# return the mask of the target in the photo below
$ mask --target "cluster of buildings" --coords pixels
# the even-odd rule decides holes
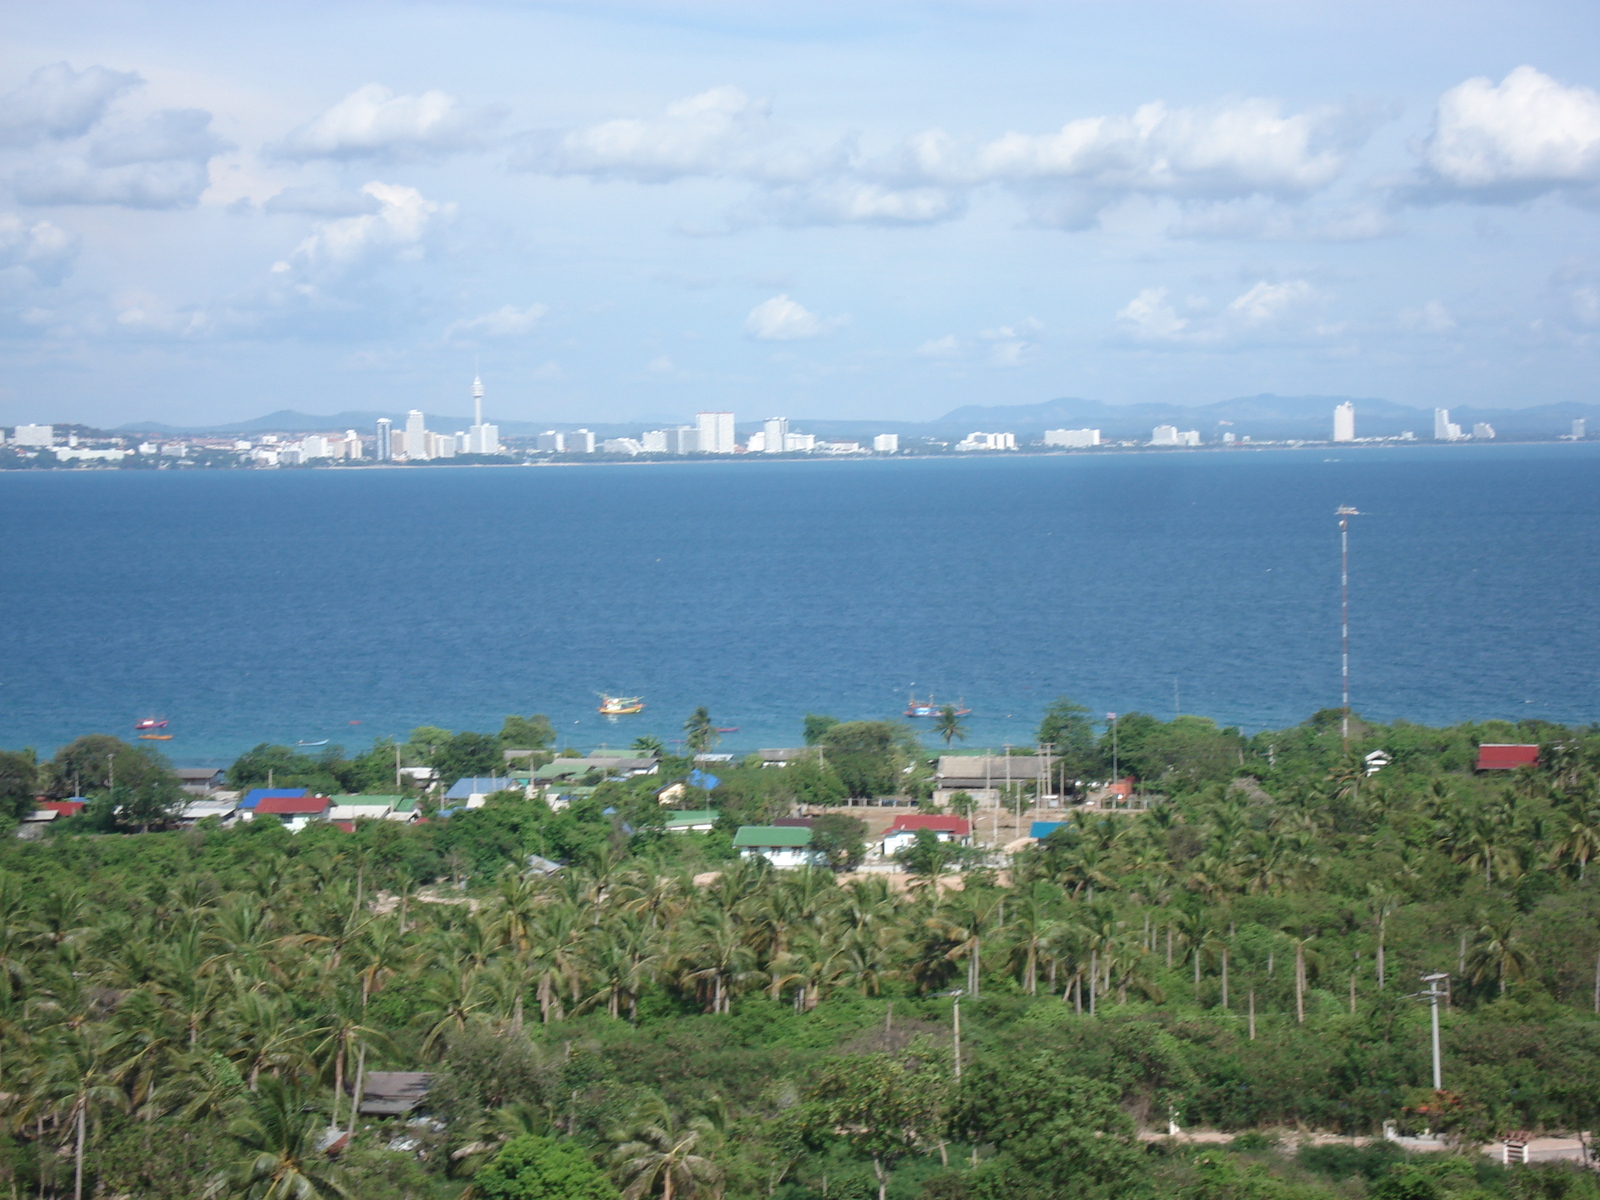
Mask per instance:
[[[1479,440],[1493,440],[1496,435],[1491,424],[1484,422],[1475,423],[1471,434],[1464,433],[1460,425],[1450,420],[1450,411],[1446,408],[1434,408],[1434,439],[1442,441]]]
[[[900,448],[898,434],[877,435],[869,448],[856,441],[832,441],[819,439],[816,435],[790,431],[788,417],[767,418],[760,429],[750,433],[743,444],[738,441],[734,413],[725,411],[703,411],[696,414],[694,424],[645,431],[638,437],[599,438],[591,430],[560,431],[548,430],[537,436],[535,448],[538,453],[580,454],[669,455],[711,454],[719,455],[809,453],[840,454],[897,454]]]
[[[439,433],[427,429],[424,411],[416,409],[409,410],[403,428],[396,429],[389,418],[378,418],[374,446],[374,457],[381,462],[427,461],[465,455],[497,455],[503,453],[498,426],[484,422],[483,415],[484,388],[480,377],[475,377],[471,390],[474,408],[474,420],[467,430],[450,433]]]

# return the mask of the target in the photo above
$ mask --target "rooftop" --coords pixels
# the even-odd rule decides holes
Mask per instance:
[[[736,848],[803,848],[810,845],[813,831],[807,827],[743,826],[738,830],[733,843]]]

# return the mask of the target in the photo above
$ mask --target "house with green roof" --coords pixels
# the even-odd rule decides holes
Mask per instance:
[[[820,859],[816,851],[811,849],[812,831],[809,827],[795,826],[741,826],[734,839],[734,846],[743,858],[764,857],[775,867],[785,869],[819,865]]]
[[[719,816],[718,810],[698,810],[674,811],[666,813],[667,818],[665,827],[667,832],[710,832]]]

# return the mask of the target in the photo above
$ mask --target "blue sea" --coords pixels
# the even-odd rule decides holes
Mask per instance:
[[[572,746],[624,745],[645,732],[671,742],[694,706],[708,705],[728,751],[797,744],[807,711],[847,718],[899,717],[911,693],[970,706],[968,747],[1027,743],[1048,700],[1069,694],[1097,712],[1197,713],[1253,731],[1297,722],[1339,702],[1338,505],[1350,504],[1352,706],[1373,718],[1438,723],[1487,717],[1600,720],[1600,444],[1094,454],[1032,457],[497,468],[148,472],[12,472],[0,474],[0,746],[52,750],[86,731],[130,734],[139,717],[167,717],[176,764],[220,764],[257,742],[331,741],[353,749],[424,724],[495,731],[507,713],[545,712]],[[594,711],[600,691],[644,697],[643,714],[606,720]]]

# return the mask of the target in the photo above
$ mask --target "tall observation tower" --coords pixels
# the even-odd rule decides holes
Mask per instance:
[[[468,453],[493,455],[501,452],[497,426],[483,423],[483,404],[484,388],[480,377],[475,377],[472,387],[472,392],[474,407],[474,422],[470,428],[468,439]]]

